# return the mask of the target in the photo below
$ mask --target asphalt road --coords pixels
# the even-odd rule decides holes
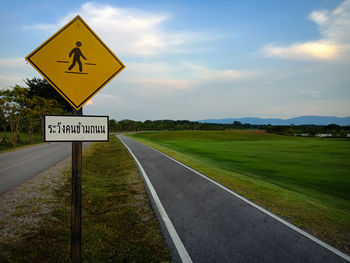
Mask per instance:
[[[0,195],[21,184],[34,176],[39,174],[67,157],[71,156],[72,147],[71,143],[63,142],[56,143],[44,144],[19,150],[4,153],[0,153]]]
[[[337,255],[265,213],[245,202],[194,172],[170,159],[156,151],[142,144],[124,136],[120,136],[121,140],[128,146],[139,161],[147,174],[177,233],[193,262],[238,262],[261,263],[266,262],[270,263],[277,262],[322,262],[327,263],[348,262],[343,258]],[[180,261],[178,255],[173,254],[174,261]],[[168,244],[170,244],[169,235],[165,233]]]

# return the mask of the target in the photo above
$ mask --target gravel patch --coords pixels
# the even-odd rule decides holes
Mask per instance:
[[[65,171],[68,171],[71,167],[71,156],[38,175],[32,178],[23,184],[11,190],[0,196],[0,242],[6,242],[5,243],[17,241],[22,235],[39,227],[42,219],[53,211],[56,202],[55,197],[55,191],[59,189],[64,185],[65,179]]]

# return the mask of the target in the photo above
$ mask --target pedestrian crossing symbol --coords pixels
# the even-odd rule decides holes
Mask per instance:
[[[126,67],[117,57],[102,41],[92,30],[80,16],[77,16],[51,37],[25,58],[74,108],[78,110],[110,81]]]

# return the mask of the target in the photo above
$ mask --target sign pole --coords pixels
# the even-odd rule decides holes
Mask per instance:
[[[81,107],[79,110],[73,110],[73,116],[70,116],[71,120],[59,121],[53,117],[45,116],[45,120],[51,123],[45,123],[45,141],[47,134],[48,140],[52,139],[60,141],[72,141],[72,188],[71,211],[71,259],[73,263],[81,263],[81,215],[82,199],[81,195],[82,189],[82,141],[108,141],[108,116],[107,123],[103,122],[107,119],[92,122],[87,118],[78,118],[78,116],[83,116],[82,106],[88,102],[92,97],[125,68],[125,66],[119,59],[106,45],[86,23],[82,18],[78,15],[69,22],[42,44],[28,55],[26,59],[52,86],[55,90],[65,98],[75,109]]]
[[[72,142],[72,180],[71,182],[72,186],[71,209],[71,255],[72,263],[81,263],[81,218],[82,196],[82,142]],[[83,114],[82,107],[78,110],[73,109],[73,115],[77,115],[82,116]]]

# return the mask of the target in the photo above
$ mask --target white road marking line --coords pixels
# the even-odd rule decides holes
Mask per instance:
[[[118,137],[120,140],[128,150],[134,159],[138,166],[147,185],[154,201],[159,212],[165,225],[170,236],[174,244],[183,263],[192,263],[192,260],[189,255],[181,240],[176,231],[163,206],[156,192],[147,175],[142,166],[136,157],[128,146],[124,143],[122,139]]]
[[[309,239],[315,242],[321,246],[337,255],[347,261],[350,262],[350,256],[349,256],[333,247],[326,243],[301,229],[272,213],[256,204],[250,201],[242,196],[231,190],[222,185],[208,177],[195,170],[190,167],[171,157],[143,143],[142,144],[144,145],[155,151],[172,160],[202,177],[206,179],[224,190],[245,202],[264,213],[268,215],[290,228],[304,236]]]

